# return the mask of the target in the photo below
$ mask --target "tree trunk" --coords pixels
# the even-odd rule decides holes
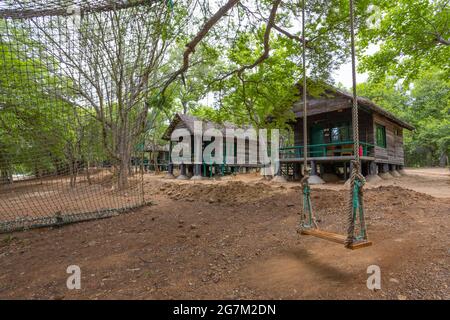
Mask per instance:
[[[153,159],[155,171],[155,174],[158,174],[160,170],[159,171],[158,160],[158,151],[157,151],[153,153]]]
[[[449,163],[448,155],[444,152],[442,152],[440,158],[439,163],[440,167],[446,167]]]
[[[1,170],[0,173],[0,184],[12,184],[13,182],[13,176],[11,171],[7,169],[5,170]]]
[[[118,153],[118,159],[119,159],[117,176],[118,180],[118,187],[120,191],[128,187],[129,165],[130,161],[129,142],[129,138],[125,130],[121,130],[121,136],[119,140]]]
[[[77,160],[71,160],[69,161],[70,165],[70,187],[73,188],[75,187],[77,178],[78,170],[78,164]]]
[[[92,183],[90,175],[90,171],[89,169],[90,165],[90,161],[87,161],[86,164],[86,177],[89,185],[93,184]]]

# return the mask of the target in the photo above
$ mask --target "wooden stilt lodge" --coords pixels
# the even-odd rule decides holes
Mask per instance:
[[[245,136],[242,142],[237,138],[233,138],[233,143],[226,143],[226,129],[232,129],[236,130],[239,129],[246,130],[252,127],[242,128],[228,122],[221,124],[215,122],[202,120],[194,116],[182,114],[176,114],[162,137],[165,140],[169,141],[169,154],[171,155],[175,143],[180,142],[172,137],[172,133],[177,129],[186,129],[190,135],[191,157],[187,163],[174,164],[170,156],[168,169],[169,175],[174,175],[174,169],[178,167],[179,174],[178,179],[209,177],[218,177],[229,174],[241,172],[257,171],[261,167],[258,157],[258,139],[254,136]],[[223,152],[224,158],[222,162],[214,162],[203,157],[198,162],[194,157],[194,151],[196,140],[194,136],[196,121],[202,124],[202,132],[206,132],[209,129],[217,129],[223,134]],[[205,149],[212,141],[203,141],[202,139],[200,148],[202,153]],[[256,158],[250,156],[251,151],[255,152]],[[240,163],[237,159],[245,159],[245,163]],[[245,148],[238,148],[239,143],[243,144]]]
[[[146,153],[144,160],[144,167],[149,170],[154,171],[158,170],[159,171],[165,171],[168,169],[169,159],[169,144],[162,145],[152,142],[148,142],[145,146],[144,152]]]
[[[350,172],[350,163],[353,158],[352,107],[352,95],[333,87],[327,85],[320,94],[308,97],[308,151],[308,157],[311,163],[312,175],[320,175],[326,182],[340,179],[348,179]],[[413,130],[414,127],[390,113],[366,98],[358,97],[360,152],[362,167],[362,172],[365,176],[396,171],[402,169],[404,164],[403,129]],[[281,148],[280,153],[281,173],[295,180],[301,176],[304,151],[303,146],[303,103],[301,97],[293,106],[295,120],[292,124],[294,135],[294,145]]]

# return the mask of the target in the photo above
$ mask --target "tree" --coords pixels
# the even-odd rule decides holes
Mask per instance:
[[[404,139],[406,161],[408,165],[423,166],[444,165],[448,164],[448,156],[450,152],[450,112],[450,83],[444,71],[436,69],[420,72],[416,81],[412,82],[411,91],[395,84],[393,79],[377,82],[370,82],[359,85],[358,92],[410,123],[416,128],[413,132],[405,132]]]
[[[27,35],[8,26],[11,37],[0,37],[0,168],[2,180],[7,180],[12,183],[12,174],[20,170],[23,174],[30,172],[38,176],[45,170],[52,170],[55,164],[60,162],[65,157],[62,153],[66,131],[63,124],[68,105],[60,100],[54,99],[42,92],[41,87],[51,88],[55,82],[46,69],[44,63],[37,58],[28,56],[23,50],[18,50],[20,43],[27,41],[30,47],[37,45],[30,41]],[[6,29],[6,25],[0,21],[0,30]]]
[[[361,25],[359,32],[359,40],[361,64],[359,70],[369,72],[375,81],[388,76],[406,80],[405,85],[416,79],[421,70],[428,70],[432,68],[438,68],[445,72],[446,76],[450,78],[450,2],[446,0],[400,0],[396,1],[384,0],[375,0],[372,7],[373,11],[371,23]],[[364,55],[365,50],[371,46],[378,44],[379,48],[373,55]]]
[[[42,97],[50,97],[65,111],[58,111],[66,118],[90,117],[99,123],[104,151],[113,162],[119,188],[126,188],[132,151],[145,129],[154,110],[168,115],[181,104],[184,112],[199,107],[198,100],[212,92],[220,103],[214,108],[239,123],[250,122],[258,127],[266,125],[267,115],[275,116],[277,122],[289,118],[287,111],[294,96],[294,86],[301,76],[298,71],[300,66],[301,42],[306,39],[309,76],[316,78],[327,78],[349,54],[349,9],[347,0],[311,0],[307,2],[307,27],[305,35],[294,31],[302,9],[298,1],[265,0],[256,3],[232,0],[222,0],[214,3],[193,1],[178,3],[172,7],[161,1],[141,1],[125,2],[115,8],[108,5],[97,7],[82,6],[79,24],[67,17],[56,6],[51,12],[44,10],[24,11],[32,20],[15,20],[17,49],[22,52],[27,51],[42,69],[31,69],[31,75],[45,75],[48,83],[32,80],[32,85]],[[67,150],[63,156],[72,160],[85,157],[83,145],[86,135],[86,120],[71,121],[71,128],[62,137],[58,151]],[[367,15],[368,0],[357,1],[357,25],[365,24]],[[183,52],[174,57],[174,50],[180,51],[179,43],[187,43]],[[25,98],[31,101],[37,99],[30,94]]]
[[[328,1],[318,0],[308,1],[306,8],[308,18],[305,35],[290,30],[294,27],[294,21],[300,21],[302,5],[297,1],[262,1],[254,5],[233,1],[229,1],[212,16],[186,46],[182,67],[175,71],[170,80],[187,73],[191,66],[189,59],[197,47],[202,45],[202,41],[206,41],[220,53],[217,59],[216,75],[212,78],[205,79],[211,92],[216,96],[217,104],[212,108],[200,108],[196,113],[203,113],[220,120],[231,120],[237,123],[251,123],[258,127],[265,126],[268,114],[275,116],[276,124],[284,124],[289,115],[287,111],[294,98],[295,92],[294,86],[303,76],[300,72],[302,63],[301,58],[303,36],[307,44],[308,76],[315,79],[329,79],[331,74],[349,55],[349,1],[339,0]],[[365,23],[368,13],[368,1],[358,1],[357,6],[358,13],[356,21],[357,26]],[[227,17],[221,20],[218,16],[224,17],[226,13]]]
[[[167,61],[166,53],[178,34],[180,26],[179,15],[185,14],[181,7],[174,12],[164,3],[155,2],[149,5],[102,12],[92,12],[83,16],[78,26],[73,24],[70,19],[31,19],[32,26],[31,30],[38,30],[31,36],[41,43],[43,49],[39,53],[40,60],[55,61],[60,66],[55,74],[59,79],[61,86],[67,90],[55,91],[58,98],[92,114],[101,125],[101,137],[106,151],[113,162],[119,189],[127,188],[131,155],[138,138],[143,134],[149,109],[154,108],[148,102],[163,80],[162,67]]]
[[[238,124],[251,124],[257,128],[267,127],[271,116],[271,125],[284,126],[287,120],[292,116],[290,110],[298,92],[294,85],[300,76],[298,67],[292,58],[298,51],[298,44],[294,44],[283,37],[276,35],[271,41],[271,55],[260,65],[250,72],[237,72],[225,79],[216,82],[212,89],[217,89],[221,112],[228,115],[228,119]],[[231,65],[244,66],[256,60],[260,54],[258,50],[253,51],[249,49],[258,45],[264,36],[262,32],[255,37],[251,34],[241,34],[233,47],[229,50],[227,58]]]
[[[419,79],[414,82],[413,88],[410,93],[411,97],[411,102],[407,118],[415,125],[416,130],[411,136],[407,137],[407,153],[417,164],[438,165],[448,165],[448,157],[450,153],[450,82],[445,72],[441,70],[432,69],[421,74]]]

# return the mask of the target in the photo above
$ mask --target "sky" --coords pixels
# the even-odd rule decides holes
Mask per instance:
[[[338,83],[342,83],[345,87],[350,89],[352,86],[352,74],[351,61],[349,56],[349,61],[341,66],[337,71],[333,73],[333,79]],[[372,44],[366,49],[365,55],[371,55],[375,53],[379,49],[379,45]],[[369,78],[367,73],[357,73],[357,83],[365,82]],[[356,66],[358,66],[358,59],[356,59]]]
[[[343,64],[337,71],[333,73],[333,79],[335,80],[336,84],[341,83],[347,88],[350,89],[352,86],[352,69],[351,62],[350,62]],[[357,78],[356,76],[357,83],[361,83],[366,81],[368,77],[367,73],[357,73]]]
[[[333,80],[335,80],[336,84],[341,83],[347,88],[351,90],[352,84],[352,72],[351,57],[348,57],[348,61],[339,68],[338,70],[333,73]],[[301,31],[301,18],[296,20],[292,20],[293,26],[287,30],[292,33],[296,33]],[[357,83],[365,82],[368,78],[368,74],[364,73],[357,73]],[[374,44],[370,45],[365,54],[371,55],[377,51],[379,47]],[[358,61],[356,61],[356,66],[358,66]]]

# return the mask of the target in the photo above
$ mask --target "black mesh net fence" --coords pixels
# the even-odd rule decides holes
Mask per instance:
[[[116,214],[141,205],[147,201],[143,186],[145,130],[158,82],[158,66],[162,65],[162,56],[168,45],[161,38],[161,26],[170,16],[170,8],[165,1],[87,1],[13,0],[0,2],[0,232],[99,218]]]

